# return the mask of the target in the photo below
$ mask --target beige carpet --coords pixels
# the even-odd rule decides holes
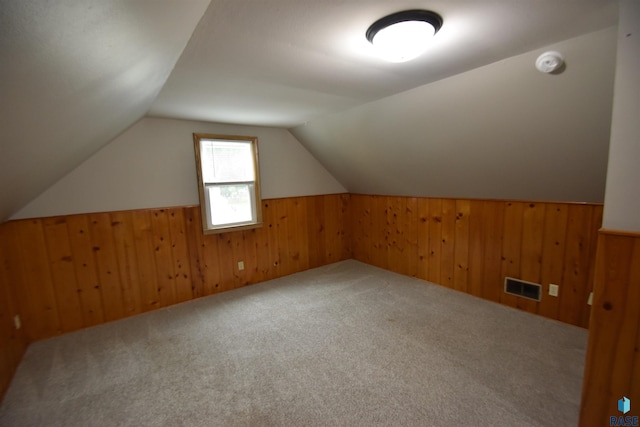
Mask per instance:
[[[32,344],[27,352],[0,408],[0,426],[373,426],[569,426],[577,424],[587,331],[532,315],[353,261],[347,261]]]

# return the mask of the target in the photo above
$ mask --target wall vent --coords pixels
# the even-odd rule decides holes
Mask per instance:
[[[508,277],[505,277],[505,281],[504,292],[513,295],[537,301],[540,301],[541,297],[541,291],[542,285],[517,279]]]

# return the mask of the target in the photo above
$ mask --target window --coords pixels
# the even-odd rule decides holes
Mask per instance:
[[[205,233],[217,233],[234,229],[255,228],[261,226],[261,204],[259,178],[257,137],[200,134],[194,133],[194,138],[200,202],[202,213],[203,229]]]

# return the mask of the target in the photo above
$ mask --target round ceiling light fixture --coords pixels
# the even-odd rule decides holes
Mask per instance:
[[[435,12],[424,10],[406,10],[383,17],[372,24],[366,32],[366,38],[374,47],[380,56],[391,62],[405,62],[417,57],[425,51],[429,41],[439,30],[443,23],[442,17]]]

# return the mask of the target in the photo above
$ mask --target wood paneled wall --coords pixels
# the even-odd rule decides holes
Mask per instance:
[[[23,355],[27,346],[27,340],[23,333],[22,329],[16,330],[14,326],[14,316],[18,314],[18,306],[13,287],[11,287],[8,278],[8,272],[11,267],[11,261],[3,243],[7,238],[6,234],[8,229],[5,225],[0,225],[0,402]]]
[[[350,195],[344,194],[265,200],[263,204],[263,228],[204,236],[201,231],[199,206],[73,215],[15,221],[0,225],[0,394],[3,393],[29,342],[205,296],[351,258],[554,319],[587,327],[590,311],[587,302],[593,276],[597,231],[601,223],[602,205]],[[545,284],[541,303],[506,295],[503,291],[504,275]],[[546,294],[549,282],[561,285],[558,299]],[[13,326],[13,316],[19,312],[24,327],[17,332]],[[246,269],[239,272],[237,262],[243,260]]]
[[[352,257],[349,247],[350,236],[347,229],[348,204],[349,194],[263,200],[263,228],[204,236],[201,230],[199,206],[74,215],[15,221],[3,224],[4,262],[10,267],[3,270],[5,280],[15,292],[26,338],[30,342],[246,285],[279,277]],[[238,271],[237,261],[244,261],[244,271]]]
[[[593,276],[597,231],[601,225],[602,205],[589,204],[553,203],[357,195],[351,195],[350,203],[354,258],[364,262],[490,300],[572,324],[587,327],[591,308],[587,305]],[[503,292],[505,276],[543,284],[543,294],[540,302],[508,295]],[[549,283],[559,284],[559,297],[548,296]]]
[[[580,419],[580,426],[609,425],[609,417],[622,415],[617,409],[617,401],[624,396],[632,401],[631,411],[628,415],[639,415],[637,407],[640,398],[640,233],[626,233],[601,230],[599,234],[598,250],[596,260],[594,303],[591,320],[584,379]]]

